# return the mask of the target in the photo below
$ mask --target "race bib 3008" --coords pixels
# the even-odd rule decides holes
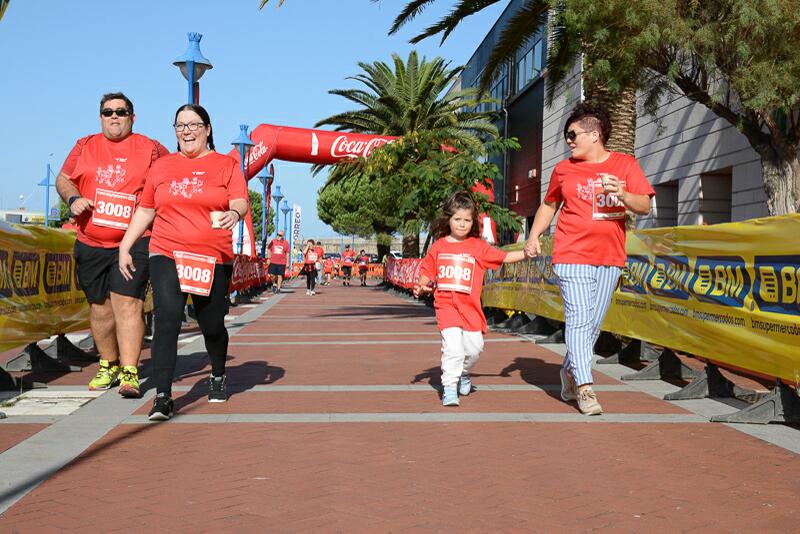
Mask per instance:
[[[475,268],[475,258],[469,255],[457,254],[443,253],[437,255],[437,289],[445,291],[453,291],[467,294],[471,294],[473,285]]]
[[[209,296],[213,282],[216,258],[182,251],[174,251],[173,256],[176,264],[176,268],[181,290],[183,292],[201,296]]]
[[[605,193],[603,187],[602,180],[598,180],[593,183],[593,193],[592,197],[593,211],[593,220],[625,219],[626,210],[624,205],[615,194]],[[625,181],[620,181],[620,186],[624,191],[625,185]]]
[[[136,201],[136,195],[105,190],[97,188],[94,201],[95,206],[92,212],[92,221],[94,225],[107,227],[124,230],[128,228],[134,212]]]

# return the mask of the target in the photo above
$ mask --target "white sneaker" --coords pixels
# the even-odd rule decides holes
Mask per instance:
[[[306,291],[306,296],[310,296],[311,295],[311,291],[309,290]]]
[[[310,295],[313,295],[311,296],[315,295],[315,291],[313,290],[311,290]]]
[[[579,392],[577,398],[578,407],[584,415],[598,415],[602,413],[602,408],[598,401],[595,393],[590,387]]]

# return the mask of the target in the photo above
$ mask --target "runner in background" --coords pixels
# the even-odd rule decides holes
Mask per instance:
[[[289,256],[289,244],[284,238],[284,230],[279,230],[275,239],[271,240],[267,247],[269,262],[268,273],[273,280],[273,293],[280,293]]]
[[[370,258],[366,253],[364,249],[359,252],[358,259],[358,265],[360,281],[360,286],[365,286],[367,285],[366,281],[367,277],[369,262]]]
[[[122,92],[103,95],[100,102],[100,119],[101,133],[79,139],[67,157],[56,179],[56,189],[75,219],[77,235],[74,251],[78,281],[89,303],[89,323],[96,347],[100,355],[100,367],[96,375],[89,383],[89,390],[108,389],[118,383],[121,396],[139,398],[138,365],[145,328],[143,306],[148,280],[148,250],[150,237],[147,232],[131,246],[131,252],[136,271],[130,281],[123,278],[118,269],[119,246],[140,199],[147,172],[158,158],[169,153],[159,142],[131,132],[135,116],[132,102]]]
[[[305,274],[307,283],[307,288],[306,295],[312,296],[315,295],[316,279],[316,265],[318,258],[317,248],[314,240],[310,239],[309,238],[303,252],[304,256],[304,263],[302,271]]]
[[[173,416],[172,386],[177,360],[177,344],[187,295],[191,294],[200,328],[211,363],[208,402],[227,401],[225,369],[229,337],[224,321],[228,308],[226,299],[233,265],[232,228],[246,215],[248,208],[247,186],[236,159],[214,152],[213,132],[210,117],[200,105],[186,104],[177,109],[174,125],[179,152],[160,159],[149,172],[139,206],[120,246],[119,270],[126,279],[132,279],[137,272],[129,251],[140,235],[152,224],[150,251],[150,268],[156,314],[151,354],[157,395],[149,414],[150,420],[166,420]]]
[[[315,246],[315,251],[317,254],[317,260],[315,266],[317,273],[317,278],[316,282],[319,286],[322,282],[322,266],[324,253],[324,249],[320,241],[316,241]]]
[[[592,387],[593,381],[591,369],[593,350],[627,256],[625,250],[626,233],[625,229],[626,209],[638,214],[649,214],[651,198],[655,193],[634,157],[609,151],[604,147],[611,133],[611,123],[605,109],[583,103],[577,105],[566,122],[563,133],[571,152],[571,157],[558,163],[554,168],[547,193],[536,214],[525,249],[529,256],[541,255],[540,236],[548,229],[557,211],[561,209],[556,226],[552,256],[553,269],[557,276],[565,311],[565,337],[567,351],[561,371],[561,396],[564,401],[577,400],[579,410],[587,416],[603,413]]]
[[[330,285],[334,267],[334,260],[330,257],[323,260],[323,280],[322,285]]]
[[[342,268],[343,286],[349,286],[352,273],[352,269],[354,265],[355,261],[355,252],[350,249],[350,245],[346,243],[344,252],[342,254]]]
[[[431,246],[420,267],[420,275],[414,287],[414,294],[417,298],[424,293],[434,292],[434,305],[438,326],[442,337],[441,378],[443,389],[442,402],[444,406],[459,406],[459,395],[470,395],[472,388],[469,372],[479,358],[484,345],[483,335],[487,330],[486,320],[481,308],[480,297],[485,269],[495,269],[504,263],[514,263],[525,259],[524,251],[505,252],[490,245],[481,238],[478,207],[468,192],[457,192],[444,203],[442,214],[435,222],[431,230],[437,241]]]

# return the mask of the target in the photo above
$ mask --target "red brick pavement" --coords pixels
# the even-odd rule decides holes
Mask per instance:
[[[5,421],[0,426],[0,453],[14,446],[40,431],[48,426],[47,424],[25,424],[13,423]]]
[[[682,532],[793,531],[800,520],[800,462],[795,454],[717,424],[596,423],[336,423],[128,424],[119,426],[0,517],[0,532],[126,531],[193,532],[472,530]],[[253,385],[396,385],[437,383],[438,345],[231,345],[228,377],[234,394],[227,404],[207,405],[201,381],[208,373],[204,356],[197,354],[194,368],[178,383],[196,386],[189,392],[176,392],[179,414],[444,413],[432,391],[326,392],[253,391]],[[375,289],[333,287],[307,298],[301,290],[288,296],[240,333],[309,332],[286,340],[330,340],[319,333],[352,332],[362,341],[371,332],[397,332],[392,336],[374,336],[373,340],[437,340],[430,309],[409,304]],[[487,343],[474,380],[479,390],[448,413],[533,412],[559,414],[575,413],[575,406],[559,402],[556,391],[491,391],[482,384],[555,386],[560,356],[530,342]],[[638,392],[608,390],[598,394],[608,412],[645,414],[686,413],[676,406]],[[238,335],[231,342],[272,341],[276,338]],[[598,384],[621,385],[618,381],[597,373]],[[337,305],[346,306],[345,317],[337,316]]]

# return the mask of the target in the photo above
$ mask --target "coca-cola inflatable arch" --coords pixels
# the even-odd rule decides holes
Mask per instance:
[[[376,148],[395,141],[398,137],[365,134],[337,132],[262,124],[252,131],[250,137],[254,144],[247,156],[245,168],[247,181],[252,178],[266,165],[274,159],[323,165],[335,163],[344,159],[366,157]],[[483,227],[482,236],[494,238],[494,222],[482,215]],[[255,256],[255,243],[253,239],[244,239],[247,245],[243,253]],[[475,190],[488,195],[490,200],[494,200],[493,190],[481,187],[477,183]],[[251,216],[248,212],[247,224],[251,237],[253,232]],[[239,152],[234,148],[229,155],[239,161]],[[487,224],[491,224],[490,229],[486,228]]]

